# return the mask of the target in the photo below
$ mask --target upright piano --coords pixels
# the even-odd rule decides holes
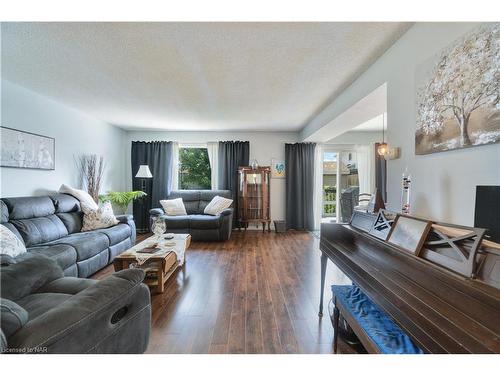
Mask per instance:
[[[451,256],[449,263],[440,263],[438,252],[422,257],[403,251],[397,246],[389,242],[382,236],[373,234],[374,218],[360,217],[356,223],[344,224],[323,224],[321,228],[320,248],[321,252],[321,297],[319,316],[323,311],[323,297],[327,259],[331,260],[374,302],[386,312],[409,336],[425,353],[500,353],[500,262],[500,251],[490,250],[485,252],[479,248],[472,261],[468,260],[468,251],[463,258]],[[453,250],[462,251],[459,245],[465,241],[466,236],[461,235],[460,228],[452,241],[452,236],[442,236],[443,231],[437,231],[441,238],[428,241],[429,245],[446,242]],[[479,244],[472,230],[468,247]]]

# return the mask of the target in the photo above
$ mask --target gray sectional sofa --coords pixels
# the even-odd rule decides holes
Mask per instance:
[[[204,209],[216,195],[231,199],[232,198],[231,191],[227,190],[180,190],[174,191],[165,199],[173,199],[182,198],[187,214],[182,216],[172,216],[166,215],[162,208],[155,208],[150,210],[150,215],[151,221],[157,218],[165,220],[167,231],[174,233],[190,233],[193,241],[224,241],[229,239],[232,231],[233,212],[233,208],[229,208],[223,211],[220,215],[214,216],[204,214]]]
[[[112,262],[115,257],[135,244],[136,230],[132,215],[116,216],[120,223],[109,228],[86,232],[81,232],[83,215],[78,199],[66,194],[55,194],[49,196],[2,198],[0,202],[1,215],[0,222],[23,240],[29,252],[45,255],[55,260],[63,270],[65,276],[88,277]]]
[[[149,288],[142,281],[145,275],[142,269],[128,269],[115,273],[100,281],[73,277],[65,277],[61,268],[54,259],[34,252],[28,252],[13,259],[8,256],[1,256],[1,316],[0,353],[142,353],[147,349],[150,333],[151,305]]]

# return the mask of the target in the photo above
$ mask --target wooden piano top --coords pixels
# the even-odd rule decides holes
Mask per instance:
[[[431,353],[500,353],[500,290],[475,280],[470,280],[443,269],[425,260],[405,253],[393,246],[347,224],[322,224],[320,249],[356,284],[377,304],[385,310],[402,329],[425,351]]]

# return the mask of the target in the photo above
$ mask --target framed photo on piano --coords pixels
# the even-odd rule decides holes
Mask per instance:
[[[423,246],[429,232],[431,228],[432,222],[404,215],[398,214],[392,226],[388,236],[388,242],[416,256],[418,256]]]

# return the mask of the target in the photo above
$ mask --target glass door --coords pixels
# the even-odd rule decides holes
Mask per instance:
[[[358,203],[359,187],[359,183],[356,152],[348,149],[332,149],[323,151],[323,173],[322,196],[323,200],[322,205],[322,222],[349,222],[353,209]]]
[[[323,177],[322,190],[323,188],[322,197],[322,222],[337,222],[337,208],[338,204],[337,200],[338,178],[338,159],[339,153],[332,150],[325,150],[323,153]]]
[[[358,172],[357,153],[351,150],[346,150],[339,153],[340,162],[339,163],[339,195],[338,199],[340,208],[338,214],[338,222],[349,222],[353,211],[354,207],[358,205],[359,191],[359,179]]]

